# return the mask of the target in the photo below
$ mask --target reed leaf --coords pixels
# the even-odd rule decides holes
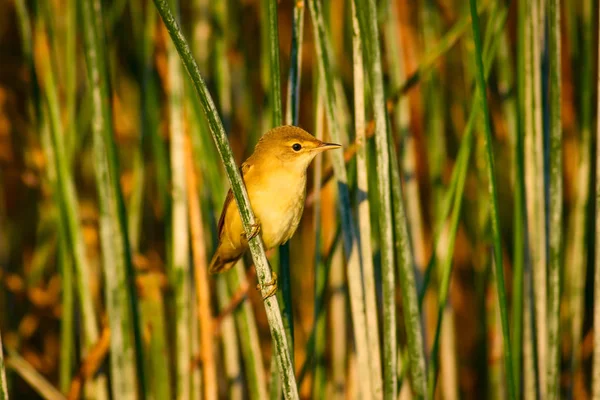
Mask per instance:
[[[155,0],[155,4],[191,79],[200,99],[218,150],[227,173],[246,233],[250,236],[251,226],[256,222],[250,207],[248,196],[235,162],[223,127],[209,92],[201,76],[197,65],[192,55],[189,47],[168,5],[166,0]],[[283,393],[286,398],[298,398],[298,394],[280,310],[277,299],[272,296],[265,299],[264,303],[277,356],[277,360],[284,388]],[[264,251],[263,243],[259,236],[250,240],[249,244],[260,284],[264,295],[268,294],[268,288],[265,284],[272,280],[271,272]]]
[[[485,122],[485,138],[486,156],[489,184],[489,191],[492,203],[491,212],[491,216],[494,251],[494,267],[497,289],[498,301],[500,309],[504,351],[506,377],[508,389],[508,394],[510,399],[516,398],[514,381],[512,371],[512,359],[509,326],[508,325],[508,313],[505,289],[504,284],[504,275],[502,259],[502,252],[496,181],[492,137],[492,132],[490,116],[487,101],[486,83],[482,58],[483,52],[477,10],[476,0],[470,0],[473,34],[476,48],[477,82],[480,93],[480,104],[483,114]]]

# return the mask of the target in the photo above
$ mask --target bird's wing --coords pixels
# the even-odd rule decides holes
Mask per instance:
[[[218,223],[218,237],[220,238],[222,233],[226,214],[229,204],[234,198],[231,188],[228,191],[222,210]],[[242,180],[244,180],[244,177],[250,169],[251,165],[244,162],[240,168],[240,172],[242,176]]]

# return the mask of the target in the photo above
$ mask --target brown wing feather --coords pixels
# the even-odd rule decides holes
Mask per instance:
[[[217,229],[219,239],[222,233],[223,227],[224,225],[226,212],[230,202],[234,199],[233,193],[231,187],[228,191],[222,210],[221,214],[219,219]],[[250,168],[250,164],[243,163],[239,170],[242,176],[242,180],[244,181],[244,177]]]

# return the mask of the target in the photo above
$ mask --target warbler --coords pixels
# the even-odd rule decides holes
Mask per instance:
[[[250,238],[246,237],[237,205],[229,188],[218,223],[219,243],[209,267],[210,273],[220,273],[230,269],[248,248],[248,240],[255,236],[260,233],[264,244],[267,250],[285,243],[293,236],[299,224],[304,209],[308,166],[318,153],[332,149],[341,148],[339,144],[322,142],[301,128],[288,125],[271,129],[261,137],[256,145],[253,153],[241,166],[241,173],[257,223],[252,228]]]

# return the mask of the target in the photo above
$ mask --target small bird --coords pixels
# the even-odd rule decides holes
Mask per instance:
[[[248,240],[260,232],[266,249],[270,249],[285,243],[293,236],[299,224],[303,212],[306,193],[307,168],[317,154],[327,150],[341,148],[340,144],[324,143],[299,127],[287,125],[274,128],[264,134],[258,142],[253,153],[241,166],[241,173],[257,223],[252,228],[251,237],[247,239],[236,203],[230,188],[226,197],[218,224],[219,243],[209,267],[210,273],[220,273],[230,269],[248,248]]]

